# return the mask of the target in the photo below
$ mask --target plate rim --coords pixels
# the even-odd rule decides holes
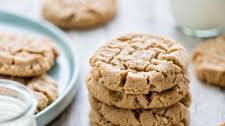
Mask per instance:
[[[71,53],[72,59],[72,64],[74,67],[74,69],[72,69],[72,73],[71,78],[68,83],[68,85],[64,92],[52,103],[43,110],[34,116],[37,118],[38,118],[43,114],[49,111],[50,109],[51,108],[55,106],[61,102],[62,102],[63,98],[70,93],[70,90],[74,88],[75,89],[74,92],[76,93],[79,86],[79,83],[76,83],[78,79],[79,68],[78,67],[79,65],[77,61],[78,61],[77,51],[76,50],[73,46],[70,38],[61,30],[52,24],[42,19],[39,20],[28,17],[24,15],[15,13],[2,10],[0,10],[0,15],[4,15],[9,16],[16,18],[18,18],[24,20],[33,24],[39,25],[39,27],[41,27],[45,29],[47,28],[48,30],[54,34],[58,35],[58,38],[63,38],[61,39],[67,42],[63,42],[69,49]],[[50,121],[52,121],[51,119]]]

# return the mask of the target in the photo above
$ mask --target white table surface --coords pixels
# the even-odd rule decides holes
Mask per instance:
[[[52,122],[49,126],[89,126],[88,116],[89,110],[88,98],[87,94],[88,94],[84,81],[89,68],[88,60],[91,54],[103,43],[107,40],[109,40],[114,37],[125,34],[125,33],[136,32],[158,34],[162,35],[167,36],[176,40],[183,44],[188,50],[191,55],[191,52],[200,39],[188,37],[184,35],[176,29],[174,20],[170,12],[169,5],[169,0],[118,0],[118,13],[114,20],[106,25],[95,29],[80,31],[72,30],[74,31],[65,31],[67,35],[71,38],[74,43],[74,47],[78,53],[79,58],[80,70],[78,81],[81,85],[79,90],[76,96],[71,104],[57,119]],[[193,103],[190,109],[191,113],[191,126],[217,126],[219,122],[225,120],[225,91],[218,88],[213,87],[205,85],[200,82],[196,79],[192,69],[192,65],[190,65],[191,79],[191,88],[193,95]],[[40,12],[41,4],[41,0],[0,0],[0,10],[4,10],[25,15],[38,20],[41,20]]]

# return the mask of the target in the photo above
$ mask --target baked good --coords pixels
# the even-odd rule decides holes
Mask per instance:
[[[47,96],[43,93],[41,92],[33,91],[34,94],[37,100],[37,104],[36,113],[37,113],[46,108],[49,104],[49,100]]]
[[[188,55],[185,49],[180,45],[171,40],[162,37],[149,35],[145,34],[129,34],[124,36],[114,39],[107,43],[99,49],[96,52],[90,59],[90,63],[92,67],[91,76],[96,79],[98,83],[111,90],[123,92],[127,94],[147,94],[151,91],[160,92],[169,89],[173,87],[179,83],[178,76],[185,80],[189,82],[187,75]]]
[[[191,106],[192,100],[192,95],[190,91],[190,89],[187,94],[184,98],[180,100],[180,104],[181,103],[187,107],[189,108]]]
[[[221,123],[220,124],[219,126],[225,126],[225,122]]]
[[[53,102],[57,97],[57,85],[55,81],[55,79],[54,81],[51,77],[46,74],[42,75],[38,77],[35,77],[28,81],[26,84],[27,87],[34,91],[41,92],[44,94],[45,94],[49,101],[49,103]]]
[[[225,56],[224,58],[225,52],[225,36],[207,40],[204,42],[198,45],[194,51],[193,56],[194,69],[195,69],[197,77],[201,80],[206,82],[209,84],[220,86],[225,88]]]
[[[117,125],[113,124],[109,121],[108,121],[100,114],[96,111],[95,110],[91,110],[90,115],[90,120],[91,126],[120,126],[122,125]],[[184,125],[182,122],[176,125],[177,126],[187,126],[189,125]],[[170,126],[170,124],[162,124],[160,125],[159,123],[159,126],[165,126],[169,125]],[[225,125],[219,125],[221,126],[225,126]],[[152,126],[155,126],[153,125],[151,123],[151,125],[150,126],[152,125]],[[132,124],[131,126],[133,126]],[[148,126],[147,124],[146,126]]]
[[[38,76],[47,72],[54,64],[58,54],[55,47],[54,47],[49,39],[42,37],[35,37],[31,35],[23,34],[1,33],[0,34],[0,65],[0,75],[6,75],[22,77],[29,77]]]
[[[22,84],[23,84],[32,90],[37,99],[38,103],[37,107],[37,111],[35,112],[39,112],[45,108],[50,104],[57,99],[58,95],[58,88],[56,83],[49,75],[45,74],[43,74],[43,75],[35,77],[29,78],[23,78],[7,76],[0,76],[1,79],[8,79],[16,81],[21,83]]]
[[[112,91],[98,84],[98,82],[94,79],[90,77],[89,78],[87,82],[87,86],[89,90],[89,94],[91,95],[100,101],[104,103],[109,105],[113,105],[119,108],[132,109],[136,109],[140,108],[144,109],[159,108],[164,108],[172,105],[178,102],[186,96],[189,90],[189,84],[184,80],[172,88],[162,92],[149,92],[149,94],[142,94],[138,95],[126,94],[124,92],[120,92]]]
[[[45,0],[43,4],[42,14],[44,18],[56,25],[64,29],[69,29],[76,28],[81,29],[94,27],[105,23],[112,19],[116,13],[117,7],[116,0]]]
[[[100,112],[99,114],[96,110],[91,110],[90,113],[90,120],[91,126],[120,126],[118,125],[113,124],[108,121],[101,115],[100,116]]]
[[[90,97],[91,110],[90,117],[91,124],[94,126],[188,126],[190,121],[189,112],[188,108],[190,107],[192,98],[189,87],[188,66],[188,55],[186,51],[183,47],[172,40],[157,36],[142,34],[130,34],[114,39],[104,45],[96,51],[96,53],[90,58],[91,70],[87,80],[87,85]]]
[[[125,125],[134,126],[188,126],[190,121],[189,112],[188,110],[183,104],[179,103],[179,102],[167,108],[160,109],[142,110],[134,110],[115,108],[117,107],[107,105],[102,103],[91,97],[90,100],[92,108],[90,118],[91,116],[91,123],[95,126],[121,126]]]

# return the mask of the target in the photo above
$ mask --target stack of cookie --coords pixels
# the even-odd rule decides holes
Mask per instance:
[[[20,83],[25,85],[33,91],[38,100],[37,113],[45,108],[56,99],[58,94],[56,82],[50,77],[45,73],[51,69],[55,62],[58,54],[55,48],[52,44],[50,40],[40,37],[35,37],[30,35],[24,34],[4,33],[0,33],[0,78],[5,79],[9,79],[20,82]]]
[[[189,89],[189,79],[187,75],[188,59],[187,53],[182,46],[168,39],[157,36],[153,36],[144,34],[130,34],[114,39],[107,43],[98,50],[90,60],[92,68],[87,80],[87,85],[89,92],[91,107],[90,119],[93,126],[112,126],[116,125],[133,126],[189,126],[189,112],[188,108],[191,103],[191,95]]]

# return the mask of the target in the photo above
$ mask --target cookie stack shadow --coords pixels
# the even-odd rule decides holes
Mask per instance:
[[[189,108],[191,104],[191,94],[189,88],[189,80],[187,68],[188,68],[188,55],[185,49],[180,45],[168,39],[162,37],[143,34],[129,34],[112,40],[104,45],[96,51],[96,53],[90,58],[91,70],[87,78],[87,85],[89,93],[89,98],[91,106],[90,119],[91,125],[96,126],[120,126],[118,125],[131,126],[188,126],[190,119]]]

